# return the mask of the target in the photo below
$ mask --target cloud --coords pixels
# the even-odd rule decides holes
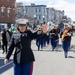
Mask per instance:
[[[66,15],[72,18],[72,20],[75,20],[75,14],[74,16],[75,12],[75,4],[73,3],[71,3],[65,0],[54,0],[56,1],[55,4],[51,4],[49,3],[48,2],[47,7],[54,7],[56,9],[60,10],[64,10],[65,11],[65,15]]]

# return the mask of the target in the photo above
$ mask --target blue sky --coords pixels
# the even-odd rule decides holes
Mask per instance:
[[[41,4],[46,5],[48,6],[46,7],[54,7],[56,9],[60,10],[64,10],[65,11],[65,15],[67,15],[67,16],[72,18],[72,20],[75,20],[75,0],[15,0],[18,2],[22,2],[26,4],[34,3],[37,4],[41,5],[39,4],[43,5]]]

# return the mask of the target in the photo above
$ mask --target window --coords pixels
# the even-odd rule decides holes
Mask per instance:
[[[26,12],[27,14],[27,10],[26,8]]]
[[[7,9],[7,15],[10,19],[10,9],[11,11],[10,5]]]
[[[39,20],[41,20],[41,14],[39,17]]]
[[[1,12],[3,18],[4,16],[4,9],[2,7]]]
[[[45,10],[44,8],[44,12],[45,14]]]
[[[39,16],[37,16],[37,20],[39,20]]]
[[[10,19],[10,10],[8,10],[8,16]]]
[[[41,9],[39,7],[39,12],[41,12]]]
[[[3,4],[1,8],[1,14],[3,18],[5,15],[5,8]]]
[[[35,12],[37,12],[37,8],[35,8]]]

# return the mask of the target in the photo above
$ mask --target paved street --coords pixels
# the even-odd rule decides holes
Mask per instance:
[[[75,75],[75,45],[74,40],[75,42],[75,37],[73,37],[72,40],[71,50],[69,51],[68,58],[64,58],[64,55],[63,50],[61,46],[61,42],[60,40],[60,44],[54,52],[51,51],[51,46],[50,45],[46,47],[42,50],[41,51],[37,51],[37,48],[35,44],[35,41],[32,42],[32,47],[35,57],[36,61],[34,63],[33,75]],[[0,75],[13,75],[13,69],[12,56],[11,58],[8,64],[9,65],[4,66],[3,64],[3,60],[5,56],[6,55],[1,53],[3,52],[0,50],[0,72],[1,74]]]

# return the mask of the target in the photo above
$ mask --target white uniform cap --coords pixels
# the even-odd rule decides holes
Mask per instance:
[[[23,25],[21,24],[26,25],[28,21],[27,19],[18,19],[17,21],[16,19],[16,22],[19,26],[19,24]]]
[[[70,24],[67,23],[65,23],[63,24],[68,26]]]

